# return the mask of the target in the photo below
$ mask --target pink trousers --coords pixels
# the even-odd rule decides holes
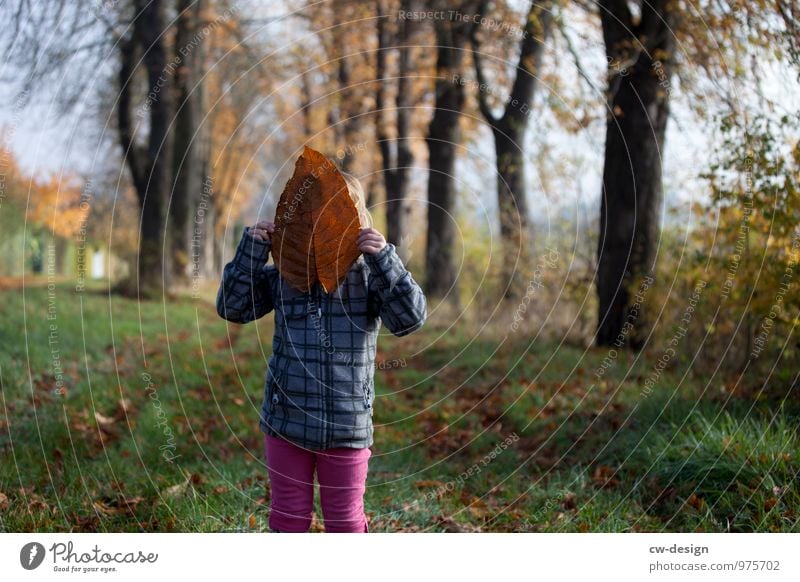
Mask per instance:
[[[315,469],[320,487],[320,499],[326,532],[353,533],[367,533],[368,529],[363,500],[369,459],[371,455],[370,449],[336,448],[320,451],[307,450],[283,439],[265,435],[265,450],[271,490],[271,509],[268,526],[274,531],[287,532],[308,532],[312,521]]]

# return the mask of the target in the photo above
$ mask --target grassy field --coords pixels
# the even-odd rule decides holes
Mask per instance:
[[[656,370],[654,361],[623,352],[611,359],[607,350],[580,348],[514,334],[454,326],[435,315],[421,331],[405,339],[382,336],[376,380],[376,437],[366,500],[371,531],[528,531],[532,532],[725,531],[798,531],[798,405],[754,397],[745,377],[735,387],[715,378],[698,378],[684,372],[682,363],[661,373],[651,392],[642,388]],[[272,316],[244,327],[226,323],[216,315],[208,289],[203,298],[137,303],[94,288],[78,294],[67,282],[50,289],[44,285],[0,292],[0,383],[3,412],[0,418],[0,530],[5,531],[267,531],[269,490],[258,423],[264,372],[271,344]]]

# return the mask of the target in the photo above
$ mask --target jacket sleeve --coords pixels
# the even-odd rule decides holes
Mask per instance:
[[[268,270],[275,268],[266,264],[271,246],[270,242],[257,239],[250,234],[250,227],[246,227],[237,248],[233,260],[225,265],[221,282],[216,301],[216,308],[219,315],[228,321],[243,324],[258,319],[271,311],[274,307],[268,277]]]
[[[379,315],[384,325],[396,336],[404,336],[422,327],[427,317],[427,304],[423,291],[403,264],[393,244],[388,243],[383,249],[374,255],[365,254],[364,259],[369,269],[368,282],[368,297],[373,311]]]

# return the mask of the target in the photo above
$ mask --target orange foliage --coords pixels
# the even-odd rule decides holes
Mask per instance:
[[[30,203],[28,209],[28,217],[31,221],[39,223],[45,226],[55,235],[66,238],[73,237],[86,222],[91,207],[85,200],[82,204],[82,189],[77,179],[71,177],[53,176],[46,180],[34,182],[31,187]]]
[[[20,166],[13,152],[4,145],[0,145],[0,170],[3,180],[0,186],[0,207],[5,203],[15,206],[21,211],[27,207],[25,220],[49,229],[54,235],[67,238],[75,235],[87,219],[90,205],[81,203],[82,187],[81,180],[72,175],[64,176],[54,175],[47,179],[38,180],[27,174]]]

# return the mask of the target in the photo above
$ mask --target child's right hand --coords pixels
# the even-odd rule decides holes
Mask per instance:
[[[275,231],[276,228],[274,223],[267,221],[260,221],[250,227],[250,232],[252,236],[258,240],[265,241],[271,241],[271,236]]]

